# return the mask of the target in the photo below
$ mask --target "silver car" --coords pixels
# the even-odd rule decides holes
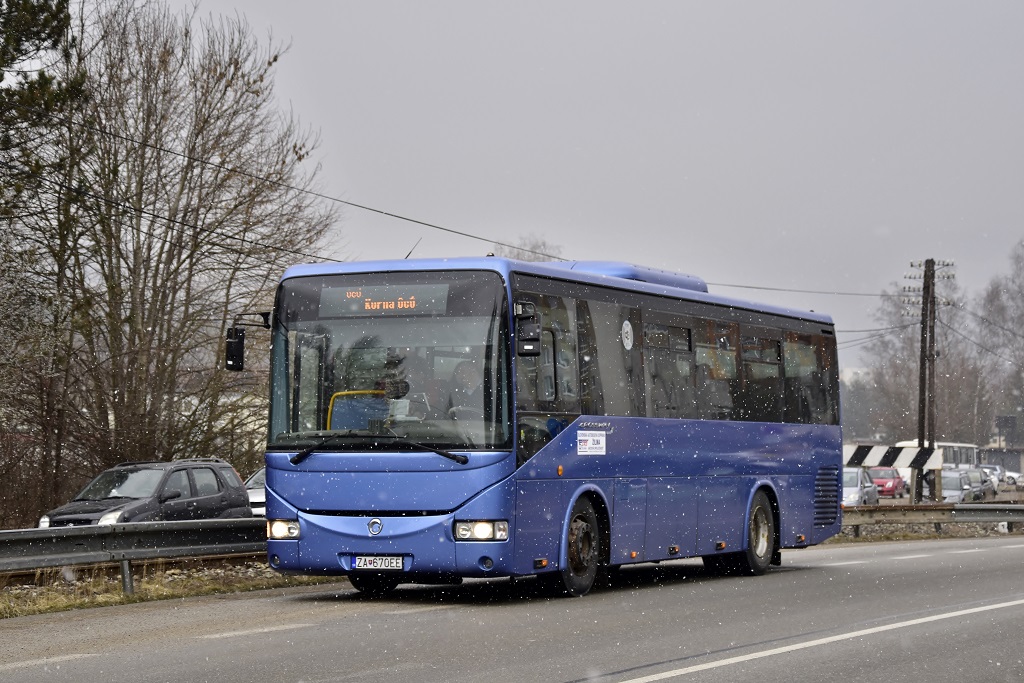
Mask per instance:
[[[954,469],[942,470],[942,484],[943,502],[947,503],[958,504],[972,501],[974,497],[972,485],[969,477],[964,470]]]
[[[874,505],[879,505],[879,496],[878,489],[865,469],[857,467],[843,467],[843,506]]]
[[[259,469],[246,480],[245,485],[248,496],[250,508],[254,517],[265,517],[265,467]]]

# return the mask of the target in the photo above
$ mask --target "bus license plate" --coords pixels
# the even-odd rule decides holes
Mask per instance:
[[[400,556],[354,556],[353,569],[378,570],[403,570],[403,558]]]

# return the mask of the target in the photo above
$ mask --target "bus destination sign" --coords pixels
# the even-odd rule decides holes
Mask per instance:
[[[333,288],[324,288],[321,293],[320,314],[326,317],[349,316],[389,316],[442,314],[446,312],[449,285],[445,284],[405,284],[401,285],[382,285],[352,286]]]

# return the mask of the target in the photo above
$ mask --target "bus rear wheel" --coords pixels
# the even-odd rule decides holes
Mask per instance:
[[[399,583],[398,577],[386,574],[364,573],[357,573],[353,572],[347,576],[351,584],[356,590],[370,597],[381,597],[389,593],[395,589]]]
[[[752,501],[748,526],[748,547],[746,551],[742,569],[746,574],[757,575],[765,574],[770,565],[777,545],[774,513],[769,499],[765,491],[758,491]]]
[[[761,575],[767,571],[777,550],[777,544],[774,513],[768,495],[763,491],[757,491],[754,495],[748,515],[747,534],[747,546],[745,550],[737,552],[703,557],[705,568],[715,573],[730,575]]]
[[[565,540],[567,548],[567,562],[565,567],[548,575],[542,575],[556,593],[576,597],[585,595],[591,590],[595,582],[601,562],[601,531],[596,513],[592,503],[585,497],[580,497],[573,506]]]

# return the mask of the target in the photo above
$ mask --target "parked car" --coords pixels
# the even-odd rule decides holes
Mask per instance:
[[[843,467],[843,506],[872,505],[877,505],[879,501],[878,489],[865,469],[858,467]]]
[[[957,504],[969,502],[973,500],[974,492],[969,477],[964,470],[954,469],[947,469],[942,471],[942,484],[943,502]]]
[[[988,472],[993,476],[996,483],[996,487],[998,490],[998,484],[1005,481],[1005,471],[1001,465],[995,464],[980,464],[978,467]]]
[[[1024,484],[1021,478],[1021,473],[1011,471],[1007,470],[1004,474],[1005,480],[1006,483],[1016,487],[1019,484]]]
[[[94,479],[70,502],[46,513],[39,520],[39,528],[98,524],[105,525],[129,522],[171,521],[216,518],[240,518],[252,516],[245,487],[234,468],[228,462],[215,458],[197,458],[171,461],[123,463],[104,471]]]
[[[878,488],[879,496],[895,497],[903,498],[906,492],[906,486],[904,480],[898,471],[892,467],[873,467],[868,469],[868,473],[873,482]]]
[[[985,487],[985,483],[987,479],[982,470],[974,468],[968,468],[960,470],[968,475],[972,489],[972,501],[983,500],[986,494]]]
[[[246,480],[245,484],[250,506],[253,516],[265,517],[265,467],[256,471]]]
[[[974,468],[974,471],[979,472],[981,476],[983,494],[983,498],[995,498],[998,493],[998,482],[993,474],[988,470],[978,467]]]

